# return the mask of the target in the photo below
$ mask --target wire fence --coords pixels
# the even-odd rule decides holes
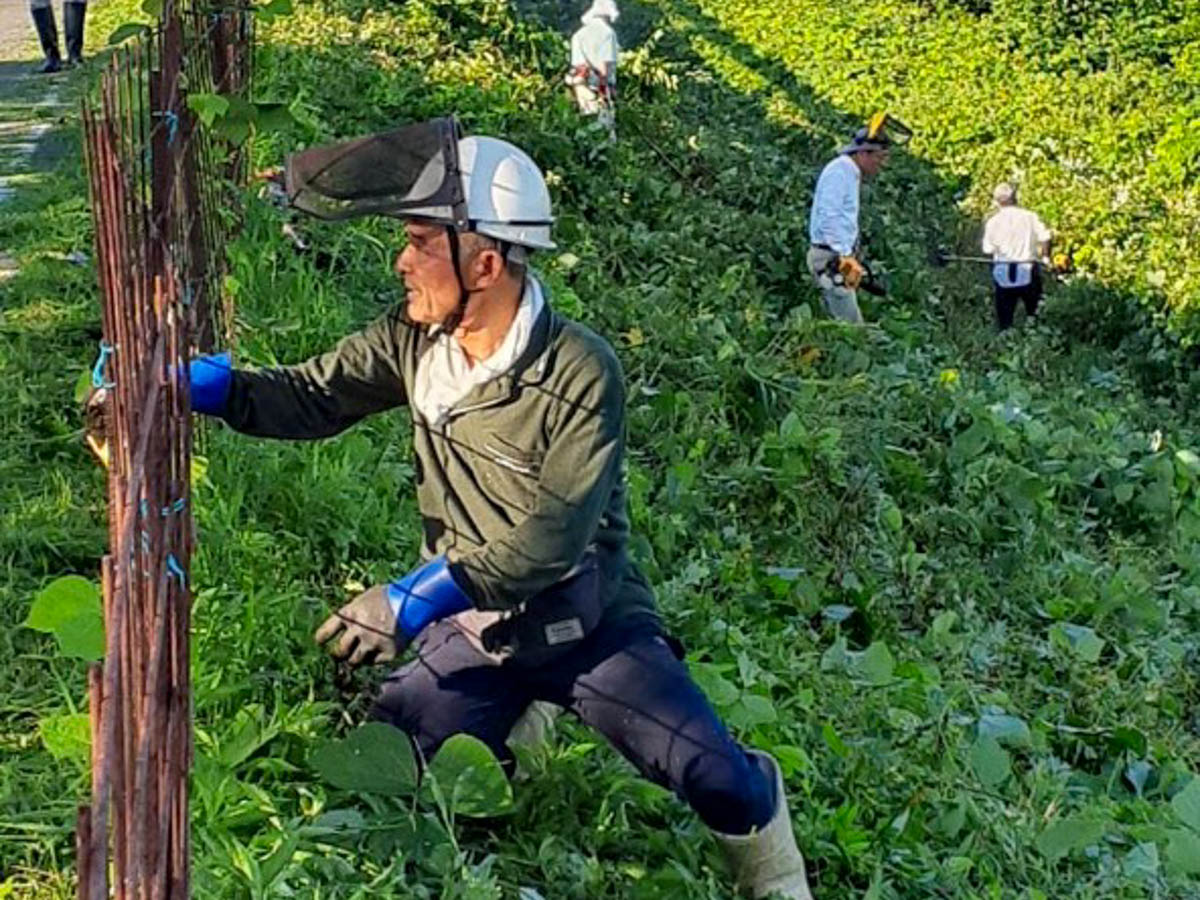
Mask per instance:
[[[100,453],[108,468],[109,552],[101,562],[106,645],[104,660],[88,672],[92,739],[92,797],[76,820],[80,899],[187,897],[189,868],[187,776],[192,756],[189,670],[190,564],[194,535],[190,504],[192,428],[186,374],[189,357],[225,341],[232,316],[221,294],[225,265],[222,248],[232,225],[223,215],[226,191],[245,176],[246,148],[227,144],[200,127],[187,102],[188,91],[243,96],[249,91],[253,20],[246,9],[217,9],[196,0],[168,0],[158,26],[123,44],[108,60],[82,114],[102,305],[102,338],[90,405],[102,409]]]

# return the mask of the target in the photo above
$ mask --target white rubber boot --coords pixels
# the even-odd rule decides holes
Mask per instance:
[[[714,832],[732,871],[738,890],[745,896],[752,898],[780,897],[789,900],[813,900],[806,877],[804,860],[796,844],[785,796],[782,774],[775,759],[762,751],[750,750],[749,754],[761,768],[771,773],[768,777],[773,778],[776,801],[775,812],[770,821],[760,829],[747,835],[728,835]]]
[[[553,732],[553,724],[562,711],[557,705],[541,701],[533,701],[511,729],[507,742],[533,749],[545,746]]]
[[[506,743],[510,746],[515,746],[538,756],[546,754],[554,734],[554,722],[562,712],[561,708],[549,702],[533,701],[510,730]],[[523,779],[531,774],[525,771],[518,764],[517,777]]]

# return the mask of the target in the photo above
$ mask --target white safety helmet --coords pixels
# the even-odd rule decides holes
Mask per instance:
[[[541,170],[525,152],[505,140],[480,136],[461,137],[454,118],[444,117],[342,142],[314,147],[288,156],[285,179],[289,202],[300,210],[331,221],[372,214],[433,221],[461,231],[472,231],[518,247],[554,250],[550,196]]]
[[[607,19],[610,23],[615,22],[619,17],[619,10],[615,0],[595,0],[581,17],[581,22],[586,25],[590,20],[601,18]]]
[[[554,249],[556,245],[551,237],[552,214],[550,196],[541,170],[525,152],[507,141],[486,136],[470,136],[458,140],[458,155],[468,218],[472,231],[507,243],[532,249]]]

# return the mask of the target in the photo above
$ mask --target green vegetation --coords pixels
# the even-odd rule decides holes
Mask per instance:
[[[568,16],[556,2],[449,1],[312,0],[260,32],[256,100],[290,104],[293,130],[258,140],[258,165],[274,164],[288,147],[457,110],[469,131],[507,134],[550,173],[562,251],[539,261],[556,303],[613,340],[630,382],[630,480],[638,553],[701,682],[740,738],[781,758],[818,897],[1192,898],[1200,895],[1200,444],[1182,350],[1131,301],[1161,268],[1186,335],[1188,294],[1197,286],[1194,183],[1146,163],[1187,96],[1190,14],[1161,28],[1177,73],[1135,42],[1107,42],[1102,60],[1065,44],[1009,51],[1020,18],[953,4],[653,0],[623,5],[621,31],[629,47],[616,146],[599,146],[560,88]],[[372,674],[347,680],[310,642],[316,623],[355,589],[404,569],[418,545],[406,416],[379,417],[330,442],[289,446],[208,430],[196,499],[194,873],[196,897],[727,897],[728,885],[704,828],[669,796],[643,782],[593,735],[567,722],[552,752],[523,760],[535,782],[518,782],[503,816],[456,820],[508,804],[469,745],[457,746],[435,796],[361,792],[332,772],[354,747],[378,760],[396,751],[358,730]],[[69,720],[39,736],[37,720],[80,712],[82,664],[60,657],[54,637],[21,626],[38,591],[64,573],[93,577],[104,542],[102,477],[83,450],[71,386],[96,352],[93,275],[45,255],[88,246],[81,173],[69,164],[0,210],[0,240],[25,266],[1,291],[0,564],[4,578],[0,721],[0,897],[69,897],[73,810],[87,785]],[[298,360],[379,313],[400,294],[389,270],[399,231],[387,222],[302,226],[317,250],[299,256],[279,233],[281,214],[248,194],[245,228],[230,250],[243,363]],[[891,277],[892,297],[864,308],[877,327],[854,331],[822,319],[802,265],[807,204],[818,167],[858,117],[884,104],[917,129],[911,155],[899,154],[866,199],[868,243]],[[1053,291],[1042,323],[999,338],[992,334],[986,286],[972,273],[930,267],[931,248],[967,239],[990,183],[1020,169],[1028,200],[1073,243],[1082,273]]]

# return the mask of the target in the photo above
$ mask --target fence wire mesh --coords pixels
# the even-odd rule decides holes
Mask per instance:
[[[245,147],[227,145],[200,127],[186,100],[190,92],[245,96],[249,88],[253,22],[248,11],[168,0],[159,25],[118,48],[103,68],[95,93],[84,102],[82,114],[102,305],[102,339],[89,408],[100,410],[101,434],[96,449],[108,468],[109,550],[101,565],[107,652],[88,674],[92,740],[92,797],[76,820],[80,899],[187,897],[189,868],[187,775],[192,754],[189,671],[190,561],[194,538],[190,501],[192,428],[186,378],[188,358],[225,340],[232,313],[222,300],[223,246],[232,224],[222,214],[229,185],[245,176]]]

